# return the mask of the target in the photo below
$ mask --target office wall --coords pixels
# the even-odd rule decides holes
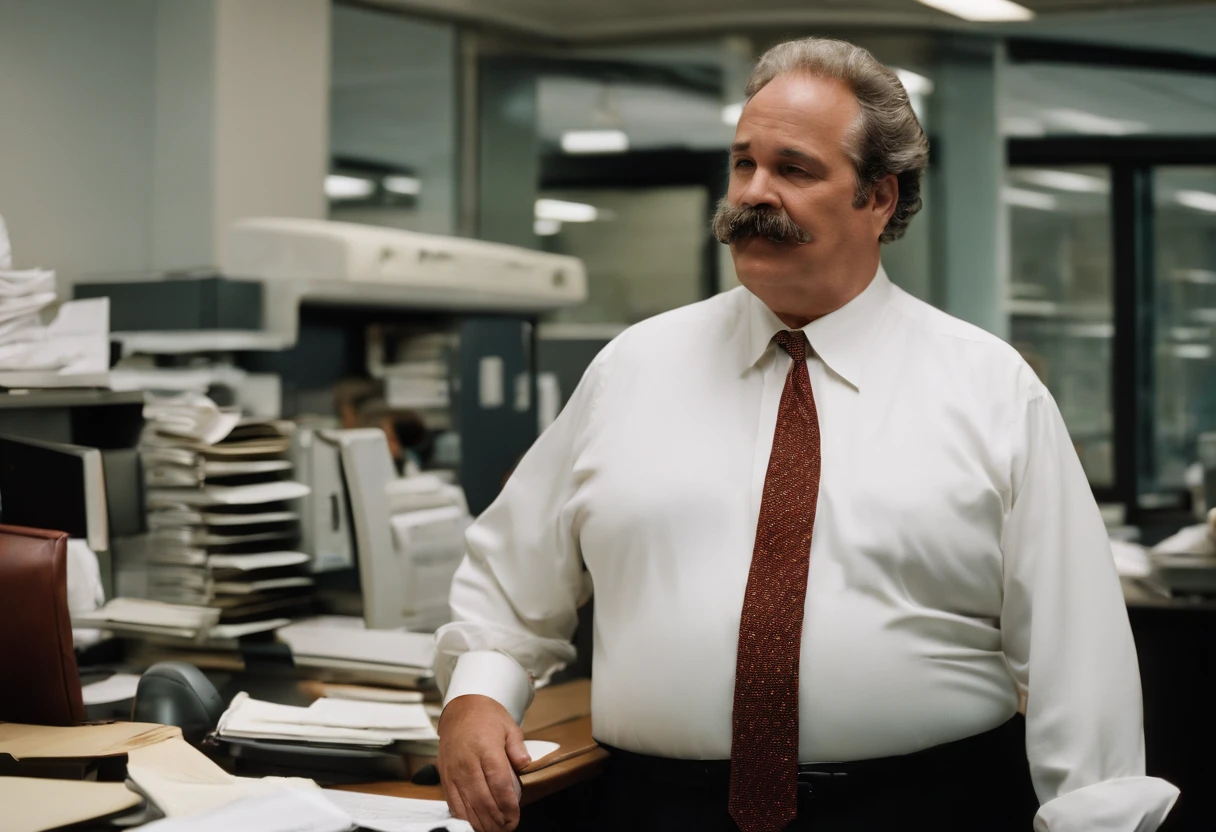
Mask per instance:
[[[457,80],[458,38],[455,25],[336,5],[332,10],[332,71],[329,130],[332,156],[412,171],[422,182],[416,208],[409,210],[343,206],[336,202],[329,214],[334,219],[445,234],[455,234],[458,178]]]
[[[215,0],[213,165],[215,251],[219,253],[218,262],[223,264],[224,238],[229,225],[233,220],[250,216],[325,218],[324,178],[328,165],[328,96],[330,65],[330,3],[326,0]]]
[[[151,250],[154,35],[156,0],[57,0],[0,0],[0,211],[9,223],[17,265],[42,265],[58,269],[62,280],[82,273],[147,268]]]

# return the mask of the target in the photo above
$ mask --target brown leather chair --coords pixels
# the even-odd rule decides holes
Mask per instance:
[[[86,721],[79,676],[74,650],[67,596],[67,535],[61,532],[0,525],[0,721],[49,725],[73,725]]]

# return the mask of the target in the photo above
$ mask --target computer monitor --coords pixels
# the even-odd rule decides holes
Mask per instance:
[[[0,524],[61,531],[72,537],[84,539],[94,552],[109,551],[110,535],[105,471],[102,452],[95,448],[0,435]]]

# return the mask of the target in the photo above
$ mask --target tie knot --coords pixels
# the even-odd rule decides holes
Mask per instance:
[[[778,345],[787,352],[795,362],[806,361],[807,343],[804,331],[786,331],[777,332],[775,339]]]

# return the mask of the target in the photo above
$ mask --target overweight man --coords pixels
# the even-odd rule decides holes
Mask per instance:
[[[881,245],[899,238],[917,211],[928,145],[899,80],[866,51],[838,40],[810,39],[780,44],[762,57],[751,78],[730,156],[730,188],[713,221],[714,236],[729,245],[742,287],[631,327],[597,356],[559,418],[530,449],[496,501],[468,531],[468,553],[451,590],[454,621],[438,633],[437,675],[445,693],[439,765],[451,811],[481,832],[514,829],[519,820],[517,770],[529,762],[518,726],[538,680],[567,663],[588,573],[595,595],[592,715],[595,738],[611,752],[600,815],[603,829],[1006,832],[1152,832],[1178,797],[1173,785],[1146,776],[1137,660],[1104,526],[1053,398],[1018,354],[999,339],[936,310],[894,287],[880,265]]]

